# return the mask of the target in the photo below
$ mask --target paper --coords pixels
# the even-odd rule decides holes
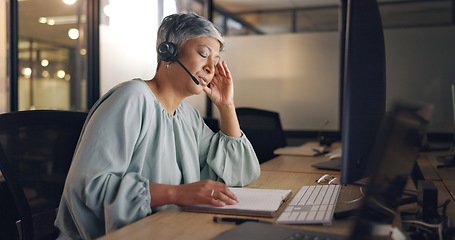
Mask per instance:
[[[341,158],[342,156],[342,149],[343,148],[340,147],[336,148],[330,151],[330,152],[326,154],[324,155],[330,159]]]
[[[267,215],[272,217],[278,210],[285,200],[291,193],[291,190],[265,189],[241,188],[229,188],[239,199],[239,203],[232,205],[227,205],[224,207],[216,207],[209,205],[197,205],[186,207],[185,206],[184,210],[189,211],[197,211],[206,212],[223,213],[241,215]]]

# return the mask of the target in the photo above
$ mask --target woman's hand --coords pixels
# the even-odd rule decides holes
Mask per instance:
[[[151,183],[149,185],[151,196],[151,207],[161,206],[167,204],[175,204],[179,206],[186,206],[198,204],[206,204],[219,207],[225,206],[226,204],[231,205],[238,203],[238,199],[229,189],[224,183],[208,180],[204,180],[198,182],[180,185],[171,185]]]
[[[220,182],[209,180],[204,180],[194,183],[181,185],[177,186],[175,198],[175,204],[181,206],[185,206],[199,204],[206,204],[219,207],[225,206],[226,204],[231,205],[238,203],[237,197],[230,191],[226,185]]]
[[[230,72],[225,61],[222,61],[216,65],[214,77],[210,83],[211,87],[205,87],[204,90],[208,96],[212,101],[218,108],[223,108],[223,106],[234,106],[233,96],[234,98],[234,88],[233,83]]]
[[[210,83],[212,88],[205,87],[204,90],[212,101],[217,107],[220,113],[220,125],[221,129],[226,135],[234,137],[242,137],[241,132],[235,110],[234,99],[234,88],[233,83],[230,72],[225,61],[222,61],[216,65],[214,77]]]

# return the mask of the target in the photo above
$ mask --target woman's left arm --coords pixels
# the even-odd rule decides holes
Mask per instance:
[[[206,158],[208,164],[201,169],[201,179],[215,179],[220,178],[229,186],[244,186],[256,180],[260,173],[260,166],[253,148],[251,144],[246,137],[242,135],[237,117],[233,98],[234,94],[233,82],[227,65],[224,61],[217,64],[214,77],[211,83],[211,88],[205,88],[204,90],[212,101],[220,111],[220,119],[221,133],[216,134],[207,144],[210,145]]]
[[[234,100],[234,88],[233,83],[230,72],[225,61],[222,61],[216,65],[215,72],[214,76],[210,84],[212,88],[205,87],[204,91],[206,92],[209,97],[219,110],[220,114],[220,123],[221,131],[225,134],[232,137],[241,137],[242,134],[240,128],[235,109]]]

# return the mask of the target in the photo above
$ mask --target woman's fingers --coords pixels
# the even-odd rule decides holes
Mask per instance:
[[[237,196],[233,193],[229,189],[225,184],[221,183],[217,183],[218,186],[217,186],[211,191],[210,196],[216,202],[212,201],[211,202],[217,206],[228,204],[226,205],[233,205],[239,202]]]
[[[205,180],[189,184],[180,185],[179,188],[177,200],[178,200],[177,205],[183,206],[187,205],[204,204],[209,204],[215,206],[221,207],[227,205],[225,204],[231,205],[236,204],[238,201],[237,197],[231,192],[227,186],[223,183],[210,180]]]
[[[222,63],[224,67],[224,70],[226,77],[230,79],[231,77],[231,75],[228,67],[226,62],[224,60]]]
[[[227,64],[223,61],[221,62],[216,65],[217,69],[217,73],[221,76],[225,76],[226,74],[224,67],[224,65],[225,65]]]
[[[218,77],[220,81],[226,81],[226,80],[230,81],[231,77],[230,71],[229,70],[225,61],[222,61],[216,65],[216,69],[214,77],[215,80]]]
[[[211,196],[213,199],[221,201],[229,205],[233,205],[239,202],[238,198],[227,188],[226,188],[221,191],[217,192],[218,191],[214,191],[214,194]]]

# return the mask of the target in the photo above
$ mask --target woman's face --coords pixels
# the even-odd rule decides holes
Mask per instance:
[[[210,83],[214,75],[216,67],[215,67],[220,61],[220,45],[219,41],[211,37],[202,37],[188,40],[183,44],[179,50],[178,58],[181,62],[199,82],[198,86],[195,83],[184,69],[176,63],[174,67],[178,68],[177,77],[182,85],[187,87],[191,94],[200,94],[203,88]]]

